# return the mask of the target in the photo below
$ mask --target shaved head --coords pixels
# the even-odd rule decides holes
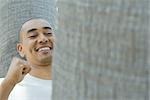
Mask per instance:
[[[48,27],[52,29],[52,28],[48,21],[47,21],[43,19],[37,18],[39,19],[31,19],[25,22],[22,26],[20,30],[19,37],[20,42],[22,42],[22,37],[23,33],[28,33],[26,32],[30,29],[34,29],[36,26],[40,26],[41,23],[44,23],[45,27]]]

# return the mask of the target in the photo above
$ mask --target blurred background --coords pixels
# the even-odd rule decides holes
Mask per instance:
[[[150,68],[149,35],[149,21],[150,17],[149,10],[149,0],[57,0],[58,13],[57,28],[56,33],[57,41],[55,51],[54,61],[53,68],[53,100],[149,100],[150,93]],[[0,62],[5,64],[0,66],[0,75],[3,77],[6,73],[9,63],[7,59],[2,58],[12,51],[7,51],[9,46],[3,46],[7,44],[11,45],[5,41],[0,44],[1,48],[0,54],[1,60]],[[0,23],[1,35],[8,32],[3,29],[5,22],[3,22],[5,17],[3,16],[7,11],[3,11],[6,6],[4,0],[1,0],[0,7],[0,11],[1,24]],[[41,5],[46,3],[42,0],[38,0],[36,1],[32,1],[32,4],[37,3]],[[27,3],[21,0],[17,0],[19,4]],[[0,41],[4,40],[4,38],[0,36]],[[31,4],[26,6],[27,8],[32,6]],[[13,53],[7,57],[11,56],[16,54]],[[9,11],[12,7],[7,7]],[[40,5],[39,10],[43,9]],[[7,39],[12,37],[5,37],[7,41]],[[4,14],[1,14],[2,10]]]

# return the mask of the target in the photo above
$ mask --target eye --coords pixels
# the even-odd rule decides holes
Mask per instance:
[[[53,34],[49,32],[50,33],[44,33],[49,36],[50,36],[54,35]]]
[[[28,37],[32,39],[37,37],[37,35],[32,35]]]
[[[28,34],[28,38],[33,39],[37,37],[38,36],[38,32],[31,32]]]

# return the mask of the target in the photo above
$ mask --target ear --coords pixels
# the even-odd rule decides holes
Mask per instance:
[[[25,57],[25,53],[24,52],[22,43],[18,43],[17,46],[17,50],[20,56],[23,58]]]

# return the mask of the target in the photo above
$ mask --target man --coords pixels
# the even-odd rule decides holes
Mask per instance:
[[[31,19],[23,24],[21,29],[20,32],[20,43],[17,44],[17,51],[19,52],[20,56],[26,59],[27,60],[25,60],[18,58],[13,58],[12,63],[11,61],[10,67],[7,74],[5,78],[2,82],[0,88],[0,100],[51,100],[52,80],[51,82],[52,77],[51,74],[52,62],[54,46],[54,41],[55,39],[51,25],[45,20],[43,19]]]

